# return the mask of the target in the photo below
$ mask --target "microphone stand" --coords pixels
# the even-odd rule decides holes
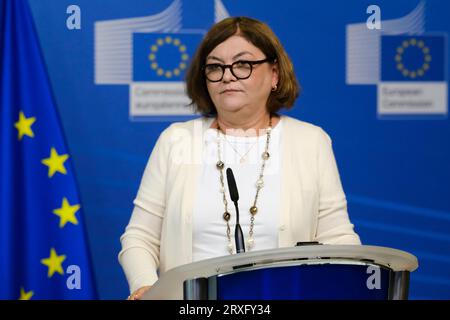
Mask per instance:
[[[227,168],[226,172],[227,176],[227,180],[230,194],[230,197],[233,202],[235,206],[236,212],[236,219],[235,236],[236,252],[241,253],[245,252],[245,243],[243,233],[241,227],[239,223],[239,211],[238,204],[239,196],[235,179],[231,168]]]
[[[237,253],[241,253],[245,252],[245,243],[243,233],[241,227],[239,223],[239,210],[238,206],[237,201],[233,201],[235,206],[236,212],[236,217],[235,236],[236,251]]]

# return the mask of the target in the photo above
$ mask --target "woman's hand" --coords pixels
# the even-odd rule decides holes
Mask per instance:
[[[128,296],[127,300],[140,300],[144,293],[148,291],[151,287],[152,286],[145,286],[143,287],[142,287],[133,292],[132,294]]]

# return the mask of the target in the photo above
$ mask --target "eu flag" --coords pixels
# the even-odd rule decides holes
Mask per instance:
[[[204,35],[200,33],[134,33],[133,38],[133,81],[184,81],[184,77],[187,67]]]
[[[70,154],[66,146],[32,19],[27,0],[1,0],[0,8],[0,158],[0,299],[96,299],[96,293],[82,214],[82,207],[78,194]]]
[[[389,35],[381,36],[382,63],[381,61],[381,81],[397,81],[420,82],[424,81],[431,82],[440,82],[445,81],[445,58],[446,38],[442,35],[423,35],[419,36],[407,35],[401,35],[397,36]]]

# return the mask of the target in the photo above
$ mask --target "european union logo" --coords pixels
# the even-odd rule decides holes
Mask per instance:
[[[381,81],[445,81],[445,37],[437,35],[421,36],[411,36],[381,36],[381,43],[382,57],[381,66]]]
[[[133,36],[133,81],[184,81],[185,72],[202,38],[203,34],[193,33],[135,33]]]
[[[36,35],[27,0],[5,0],[0,6],[0,62],[2,66],[0,73],[0,230],[0,299],[96,299],[96,293],[83,222],[82,209],[71,164],[71,157],[66,147]]]

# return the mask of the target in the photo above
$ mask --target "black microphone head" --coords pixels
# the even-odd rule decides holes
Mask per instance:
[[[232,201],[235,202],[239,200],[239,196],[236,183],[232,170],[229,168],[227,168],[226,172],[227,176],[227,180],[229,189],[230,195]]]
[[[235,234],[236,252],[238,253],[245,252],[245,244],[243,235],[241,227],[239,223],[239,211],[238,204],[239,196],[235,179],[232,170],[228,167],[226,171],[228,185],[231,199],[234,203],[236,210],[236,223]]]

